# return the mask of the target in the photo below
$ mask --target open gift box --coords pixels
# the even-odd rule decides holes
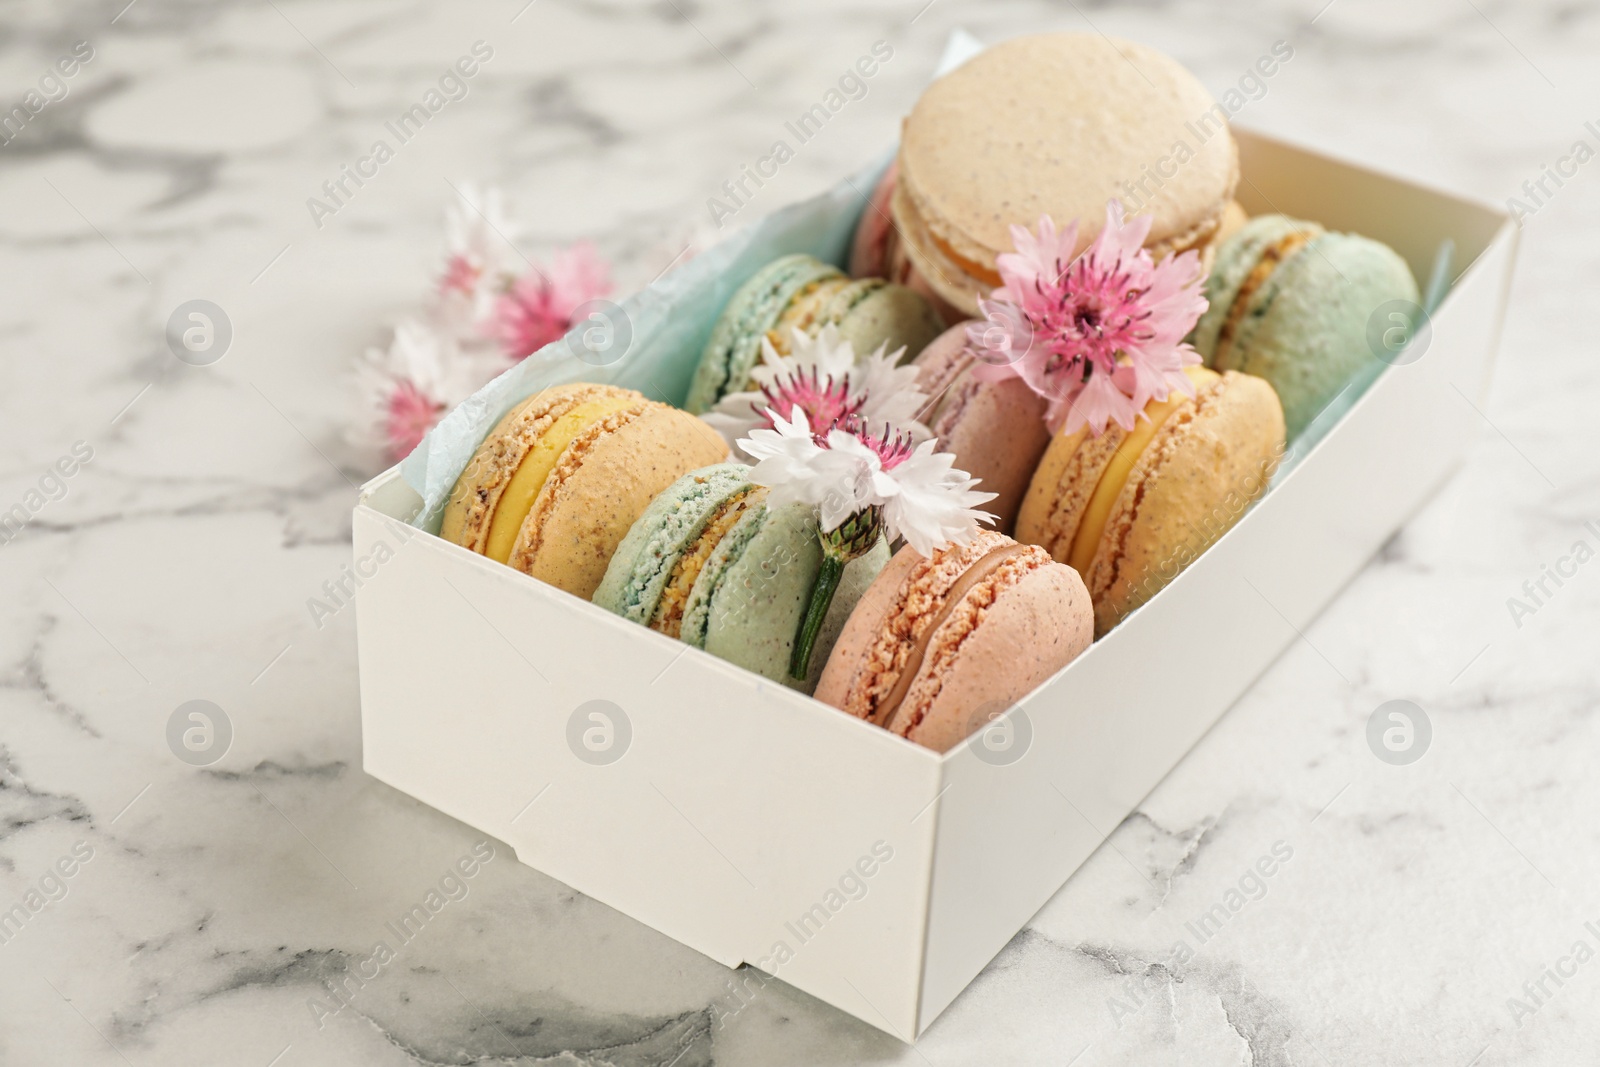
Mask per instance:
[[[1270,491],[1220,540],[1150,602],[982,732],[942,756],[703,653],[408,525],[423,500],[395,467],[364,487],[354,514],[354,551],[365,556],[381,541],[393,550],[356,598],[365,771],[510,846],[520,860],[731,967],[747,963],[909,1042],[922,1033],[1375,551],[1449,475],[1477,433],[1513,265],[1517,230],[1500,210],[1254,134],[1236,130],[1244,177],[1237,196],[1251,214],[1279,211],[1388,242],[1424,280],[1445,241],[1463,268],[1404,358],[1383,365],[1296,443]],[[689,263],[623,305],[634,333],[625,358],[599,368],[550,348],[527,361],[494,402],[505,406],[541,385],[573,380],[609,381],[680,403],[712,319],[734,289],[772,253],[804,251],[840,263],[875,167],[810,202],[789,207]],[[763,977],[736,975],[738,997],[758,996]]]

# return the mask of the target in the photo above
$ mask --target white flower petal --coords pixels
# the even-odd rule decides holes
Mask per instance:
[[[919,445],[911,457],[885,473],[897,483],[897,493],[884,505],[885,522],[892,536],[903,536],[917,552],[927,555],[940,545],[950,541],[964,541],[971,537],[978,522],[993,518],[975,507],[994,498],[996,494],[972,489],[978,483],[965,472],[953,467],[954,458],[950,453],[936,452],[932,441]]]
[[[858,363],[851,375],[851,395],[856,398],[864,398],[861,411],[865,421],[874,432],[881,432],[886,424],[895,430],[906,433],[916,442],[931,438],[931,431],[918,419],[930,398],[917,388],[918,368],[913,365],[897,366],[898,353],[886,356],[881,345],[879,350]]]
[[[736,455],[742,457],[743,453],[739,446],[740,440],[759,427],[764,427],[767,400],[761,392],[739,392],[726,395],[709,411],[701,415],[701,419],[718,431]]]
[[[447,204],[445,225],[447,254],[465,256],[489,268],[500,268],[515,274],[513,262],[518,257],[513,243],[519,235],[520,228],[508,210],[504,196],[498,188],[490,187],[480,190],[474,183],[464,182],[459,185],[459,196]]]
[[[849,376],[856,363],[856,356],[850,342],[840,340],[836,327],[830,324],[823,326],[814,337],[799,328],[792,328],[788,355],[780,354],[765,335],[761,340],[762,362],[751,371],[752,381],[759,386],[771,387],[780,382],[809,379],[814,371],[819,380],[833,379],[840,380]]]
[[[993,517],[974,509],[996,495],[974,489],[978,481],[955,467],[952,454],[937,451],[932,439],[920,441],[910,456],[886,471],[880,453],[854,434],[834,426],[821,445],[816,441],[804,411],[797,408],[787,420],[769,408],[762,413],[774,427],[752,429],[734,445],[755,462],[750,475],[752,482],[770,487],[769,503],[775,507],[797,502],[817,507],[822,530],[829,533],[850,517],[872,507],[882,507],[889,536],[905,538],[919,553],[929,554],[942,543],[970,539],[978,522]],[[869,372],[883,382],[902,369],[888,367],[881,351],[868,359]]]

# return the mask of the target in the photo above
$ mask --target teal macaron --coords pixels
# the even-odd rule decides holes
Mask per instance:
[[[772,509],[766,502],[767,490],[748,482],[749,467],[729,462],[697,470],[679,479],[652,502],[621,542],[593,599],[597,605],[780,683],[810,694],[850,611],[890,557],[885,541],[847,566],[814,647],[807,680],[789,678],[790,657],[823,559],[815,509],[800,503]]]
[[[677,563],[692,549],[710,521],[750,492],[749,468],[731,462],[691,471],[658,495],[625,534],[592,598],[593,602],[629,620],[650,626],[658,612]]]
[[[1330,232],[1317,224],[1275,214],[1254,217],[1220,247],[1204,289],[1209,305],[1189,338],[1208,366],[1219,371],[1233,370],[1265,378],[1278,394],[1283,407],[1288,436],[1292,441],[1378,354],[1369,343],[1369,323],[1393,302],[1403,302],[1411,316],[1421,313],[1418,285],[1405,261],[1385,244],[1359,235]]]
[[[913,359],[944,327],[937,314],[923,294],[880,278],[850,279],[836,268],[808,255],[798,254],[780,257],[761,268],[733,294],[714,326],[695,373],[685,406],[691,413],[704,413],[726,395],[749,389],[751,373],[761,359],[761,342],[765,337],[780,354],[788,354],[794,329],[812,333],[829,324],[836,326],[842,340],[849,341],[859,357],[882,347],[891,352],[903,349],[902,363]]]

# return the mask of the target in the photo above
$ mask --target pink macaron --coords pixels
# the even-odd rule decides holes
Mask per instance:
[[[1093,608],[1079,575],[1037,546],[1025,545],[986,529],[965,544],[945,546],[926,558],[907,545],[897,553],[864,594],[848,620],[828,660],[815,693],[817,699],[939,752],[948,750],[1045,681],[1088,648],[1093,638]]]
[[[1051,439],[1044,420],[1047,403],[1017,377],[995,382],[978,381],[972,374],[978,359],[967,341],[964,323],[953,326],[930,343],[915,361],[919,371],[918,388],[932,398],[922,413],[922,420],[934,431],[942,450],[955,454],[955,466],[980,479],[980,488],[998,494],[985,508],[997,516],[995,528],[1009,534],[1035,470]]]

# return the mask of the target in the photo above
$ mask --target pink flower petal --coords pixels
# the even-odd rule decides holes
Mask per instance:
[[[520,360],[565,335],[571,325],[574,311],[583,304],[610,294],[612,287],[608,266],[591,243],[582,242],[556,253],[549,268],[532,267],[495,301],[491,330],[509,358]]]
[[[552,307],[570,318],[573,311],[582,304],[610,295],[613,290],[608,264],[600,257],[597,249],[591,242],[583,241],[555,254],[547,274],[550,283]]]
[[[986,381],[1019,376],[1035,392],[1049,400],[1047,419],[1053,428],[1088,426],[1097,436],[1110,421],[1129,429],[1146,402],[1167,397],[1173,388],[1193,390],[1181,369],[1199,359],[1182,341],[1205,308],[1199,256],[1191,251],[1156,263],[1143,245],[1153,223],[1150,216],[1125,217],[1121,203],[1108,201],[1104,226],[1081,256],[1073,257],[1079,231],[1076,219],[1060,232],[1048,216],[1041,217],[1036,234],[1013,226],[1016,251],[996,257],[1003,283],[981,307],[989,322],[969,326],[969,343],[991,355],[974,374]],[[1007,324],[1023,320],[1031,333]],[[1014,339],[989,337],[1010,330]]]
[[[386,447],[390,460],[397,462],[409,455],[443,414],[445,405],[426,396],[411,381],[399,381],[386,404],[385,433]]]

